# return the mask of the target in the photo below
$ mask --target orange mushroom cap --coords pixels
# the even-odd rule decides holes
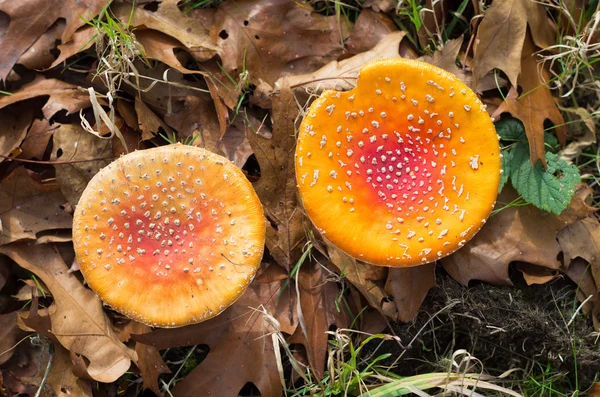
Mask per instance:
[[[152,326],[174,327],[202,321],[217,315],[234,302],[244,291],[253,278],[262,258],[266,225],[261,204],[250,183],[239,168],[225,158],[200,148],[178,144],[130,153],[120,158],[103,169],[89,182],[74,213],[73,238],[78,263],[89,286],[111,307],[129,317]]]
[[[501,157],[498,139],[492,120],[475,94],[452,74],[426,63],[397,58],[372,62],[362,67],[356,88],[347,92],[326,91],[313,102],[301,125],[296,153],[296,174],[302,201],[310,218],[327,239],[351,256],[372,264],[399,267],[428,263],[452,253],[475,235],[490,214],[496,200],[501,171]]]

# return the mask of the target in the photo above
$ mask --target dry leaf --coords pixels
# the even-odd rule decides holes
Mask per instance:
[[[384,312],[382,304],[387,297],[387,293],[384,290],[385,280],[387,276],[388,268],[370,265],[356,260],[342,251],[326,240],[327,251],[330,261],[339,269],[340,275],[352,283],[372,307],[391,318],[397,319],[397,309]]]
[[[204,74],[204,72],[191,70],[184,67],[173,51],[180,48],[185,49],[185,47],[177,40],[172,37],[155,30],[147,29],[135,31],[135,36],[144,49],[144,58],[157,60],[166,64],[182,73],[191,74]]]
[[[335,59],[344,52],[343,42],[347,36],[346,24],[339,24],[335,16],[326,17],[315,13],[309,4],[283,0],[264,2],[244,0],[226,2],[218,7],[211,30],[211,36],[220,48],[218,53],[223,63],[223,67],[234,79],[238,80],[238,75],[244,72],[242,65],[246,66],[250,81],[257,84],[262,80],[271,85],[283,75],[307,73]]]
[[[565,267],[568,268],[570,263],[576,258],[581,258],[587,261],[590,265],[590,271],[595,281],[596,285],[600,287],[600,223],[596,217],[588,217],[565,227],[557,235],[558,242],[564,254],[565,262]]]
[[[65,20],[65,26],[61,36],[61,41],[65,43],[70,40],[75,31],[81,26],[85,24],[86,19],[90,19],[98,15],[101,10],[106,4],[106,0],[90,0],[83,2],[76,0],[66,0],[57,2],[42,0],[25,0],[21,1],[4,1],[0,3],[0,11],[8,16],[9,20],[7,28],[0,38],[0,46],[3,50],[0,65],[0,80],[5,80],[13,66],[22,55],[29,48],[60,18]]]
[[[137,360],[137,354],[129,349],[118,340],[112,329],[110,321],[104,312],[100,299],[90,290],[83,286],[79,280],[72,274],[68,273],[68,268],[57,251],[49,245],[36,246],[34,250],[28,243],[16,243],[15,244],[0,246],[0,252],[8,256],[24,268],[34,273],[45,283],[55,300],[55,310],[50,315],[52,326],[52,332],[64,347],[74,353],[83,355],[89,362],[87,370],[92,378],[101,382],[113,382],[126,372],[129,368],[131,360]]]
[[[18,328],[16,323],[17,317],[16,313],[0,314],[0,364],[2,364],[9,360],[13,355],[17,344],[26,334]]]
[[[591,313],[594,326],[597,331],[600,331],[600,300],[599,287],[595,282],[588,268],[589,264],[584,260],[580,258],[576,258],[565,271],[566,275],[578,286],[577,295],[578,300],[581,302],[587,301],[583,308],[585,313]]]
[[[391,33],[386,36],[372,49],[341,61],[333,61],[315,72],[303,75],[294,76],[288,77],[288,83],[293,87],[298,87],[299,90],[307,90],[316,94],[320,94],[323,90],[332,89],[343,91],[354,88],[360,68],[367,62],[380,59],[393,58],[401,56],[401,43],[406,33],[401,31]]]
[[[521,62],[522,56],[530,56],[534,51],[528,50],[524,44],[528,26],[532,35],[533,42],[537,47],[542,48],[555,44],[554,33],[552,29],[543,4],[529,0],[505,0],[493,2],[485,14],[478,28],[474,60],[474,76],[476,85],[489,72],[495,68],[503,71],[507,76],[512,86],[516,88],[518,84],[517,80],[521,72]]]
[[[15,149],[17,149],[27,134],[27,131],[32,121],[32,109],[28,107],[20,111],[12,106],[11,107],[0,109],[0,124],[2,127],[2,132],[0,135],[0,155],[7,156],[11,155]],[[0,163],[6,159],[0,157]]]
[[[19,167],[0,183],[0,245],[24,239],[36,239],[36,234],[44,230],[65,229],[72,227],[72,216],[64,211],[62,206],[66,201],[57,184],[43,185],[35,182],[25,168]]]
[[[281,332],[294,333],[296,322],[289,319],[289,310],[292,304],[287,293],[279,295],[283,280],[287,275],[279,266],[270,266],[268,270],[256,279],[237,302],[217,317],[199,324],[173,329],[157,330],[149,334],[134,336],[136,341],[153,345],[160,350],[168,347],[207,344],[211,347],[207,357],[172,390],[173,395],[200,397],[207,396],[236,397],[243,386],[248,382],[252,382],[259,390],[263,397],[280,397],[282,387],[279,378],[271,333],[277,331],[260,311],[263,309],[279,322]]]
[[[135,345],[135,350],[138,355],[138,360],[137,365],[143,380],[143,388],[152,390],[158,397],[161,393],[158,382],[158,377],[162,374],[167,374],[171,372],[163,360],[156,347],[138,342]],[[119,334],[119,339],[125,341],[130,339],[131,334],[136,334],[140,335],[149,333],[153,330],[148,326],[131,320]]]
[[[296,194],[296,184],[294,163],[295,139],[295,123],[298,113],[297,106],[289,86],[283,85],[281,93],[273,99],[273,129],[272,138],[268,139],[251,131],[248,135],[248,139],[260,166],[261,174],[260,179],[253,185],[262,203],[267,219],[266,245],[274,259],[282,266],[289,270],[300,257],[305,238],[303,224],[304,216],[298,205]]]
[[[115,4],[111,9],[117,18],[123,21],[128,21],[130,26],[134,28],[141,28],[152,29],[163,33],[176,39],[180,42],[193,54],[196,59],[201,61],[209,59],[214,56],[217,48],[213,40],[209,37],[208,32],[198,21],[182,12],[177,5],[179,0],[164,0],[158,4],[158,9],[155,11],[146,10],[141,6],[134,7],[132,13],[132,5],[125,2]]]
[[[506,99],[498,108],[492,117],[498,118],[503,112],[508,112],[523,122],[530,148],[530,157],[532,164],[536,164],[539,159],[545,166],[544,129],[544,120],[549,119],[556,127],[554,131],[560,143],[564,145],[566,138],[564,120],[549,89],[544,83],[549,80],[549,73],[544,69],[540,71],[536,62],[535,47],[528,33],[523,46],[523,54],[521,58],[521,73],[518,80],[518,86],[522,88],[523,93],[519,95],[516,85],[512,87]]]
[[[20,147],[21,155],[20,153],[19,158],[30,159],[35,159],[42,160],[44,157],[51,138],[56,127],[55,125],[51,126],[49,120],[45,119],[34,119],[31,124],[26,136]]]
[[[29,69],[36,70],[44,69],[54,61],[55,57],[52,53],[56,46],[56,42],[60,42],[60,38],[65,28],[65,20],[59,20],[46,31],[43,35],[38,38],[36,42],[23,53],[16,63],[24,66]]]
[[[62,124],[53,134],[53,150],[51,156],[51,161],[67,162],[74,161],[74,163],[66,164],[58,164],[54,165],[56,172],[56,179],[63,194],[72,206],[76,206],[82,193],[93,176],[102,168],[109,164],[112,160],[112,141],[108,139],[103,139],[87,132],[78,124]],[[106,160],[79,162],[78,160],[104,159]]]
[[[85,92],[80,91],[77,87],[68,83],[54,79],[47,79],[41,75],[37,75],[35,80],[23,86],[17,91],[8,96],[0,96],[0,108],[28,99],[43,96],[49,96],[48,100],[42,109],[43,114],[46,119],[50,119],[58,112],[62,110],[66,110],[67,114],[71,114],[90,106],[89,95]]]
[[[573,114],[581,120],[586,127],[580,127],[580,123],[575,123],[572,129],[573,142],[571,142],[558,153],[560,159],[562,159],[572,163],[580,155],[583,150],[596,142],[596,129],[594,119],[585,108],[578,108],[574,109],[569,108],[561,110]]]
[[[544,284],[559,277],[560,273],[557,271],[543,267],[534,265],[528,263],[522,262],[517,262],[516,267],[522,274],[527,285]]]
[[[69,57],[86,50],[96,43],[94,39],[98,32],[98,30],[93,26],[86,25],[76,31],[68,42],[60,44],[57,48],[60,52],[59,56],[52,63],[48,68],[52,68],[66,61]]]
[[[247,136],[251,134],[259,134],[267,139],[271,137],[271,133],[263,123],[250,114],[243,116],[239,115],[227,128],[219,143],[219,147],[228,159],[241,169],[253,152],[253,151]]]
[[[416,315],[429,290],[435,286],[435,263],[431,263],[420,266],[405,268],[390,268],[385,288],[386,292],[394,298],[393,302],[397,309],[398,313],[398,320],[406,322],[412,320]]]
[[[543,212],[532,205],[507,208],[490,217],[486,224],[476,236],[462,248],[452,255],[441,260],[443,266],[453,278],[463,285],[467,285],[470,280],[481,280],[489,283],[503,285],[512,285],[508,275],[508,265],[514,261],[524,262],[556,270],[560,269],[562,264],[558,259],[561,249],[556,239],[557,232],[570,223],[574,222],[579,218],[586,218],[594,209],[581,204],[590,194],[589,188],[582,188],[576,193],[568,209],[559,216]],[[499,208],[513,201],[517,196],[513,189],[506,186],[499,197],[495,208]]]
[[[161,133],[168,137],[172,137],[173,133],[172,129],[159,117],[137,96],[135,99],[135,110],[137,115],[138,125],[139,128],[142,132],[142,140],[150,140],[157,136]]]
[[[325,367],[325,361],[328,349],[328,332],[333,325],[339,328],[347,328],[352,320],[346,311],[341,290],[338,284],[332,279],[333,273],[318,262],[305,262],[298,271],[299,298],[299,321],[300,325],[297,329],[295,334],[290,337],[289,343],[299,343],[304,345],[310,366],[314,375],[319,379],[323,378]],[[291,281],[289,288],[293,288]]]
[[[354,55],[370,50],[386,36],[390,33],[398,30],[392,19],[385,14],[366,8],[361,11],[353,27],[349,37],[345,43],[348,53]]]
[[[54,344],[54,359],[48,376],[47,383],[54,392],[56,397],[92,397],[92,388],[90,382],[76,377],[74,373],[74,366],[69,351],[60,345]]]

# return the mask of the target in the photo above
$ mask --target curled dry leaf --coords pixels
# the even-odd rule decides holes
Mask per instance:
[[[249,134],[258,134],[267,139],[273,137],[271,133],[263,123],[251,114],[247,114],[243,118],[240,114],[227,128],[219,143],[219,147],[226,157],[233,162],[237,167],[242,168],[253,151],[248,138]]]
[[[290,309],[293,304],[288,293],[279,295],[283,281],[287,276],[283,269],[277,266],[270,266],[266,271],[256,278],[239,300],[217,317],[202,323],[175,329],[161,329],[148,334],[134,336],[135,341],[151,344],[160,350],[168,347],[206,344],[210,345],[210,351],[205,359],[181,381],[172,390],[173,395],[198,397],[211,396],[234,397],[247,382],[252,382],[259,390],[264,397],[280,397],[282,385],[279,378],[271,334],[279,331],[288,334],[294,333],[297,324],[294,317],[290,318]],[[269,314],[275,322],[269,320],[262,311]]]
[[[4,1],[0,4],[0,11],[8,17],[8,26],[0,39],[0,47],[4,50],[0,62],[0,80],[5,80],[17,60],[56,22],[61,18],[65,20],[65,26],[60,38],[63,44],[68,42],[76,30],[85,24],[86,19],[90,19],[98,15],[102,8],[106,6],[106,0],[91,0],[84,2],[77,0],[68,0],[57,2],[51,2],[43,0],[27,0],[18,2]]]
[[[48,376],[47,383],[53,391],[56,397],[92,397],[92,388],[90,382],[79,378],[74,374],[74,364],[71,358],[69,351],[60,345],[55,343],[54,348],[54,359]]]
[[[556,233],[567,225],[588,216],[594,209],[583,204],[590,193],[590,188],[581,188],[576,193],[568,209],[559,216],[543,212],[532,205],[506,208],[489,218],[486,224],[478,234],[461,249],[454,254],[441,260],[443,266],[453,278],[463,285],[467,285],[470,280],[481,280],[489,283],[503,285],[512,285],[508,275],[509,264],[514,261],[525,262],[555,270],[560,269],[562,264],[558,259],[561,248],[556,240]],[[496,209],[513,201],[517,196],[513,189],[507,186],[499,196]]]
[[[495,68],[502,70],[507,76],[512,86],[516,88],[519,76],[522,71],[521,60],[523,56],[530,56],[534,51],[528,50],[524,43],[528,29],[531,33],[533,42],[538,48],[545,48],[555,44],[555,36],[552,29],[543,4],[528,0],[506,0],[494,2],[486,12],[478,28],[474,59],[473,64],[475,82],[476,86],[484,76]]]
[[[550,281],[559,277],[560,273],[555,270],[523,262],[516,262],[516,269],[522,273],[524,279],[528,285],[540,284],[544,284]]]
[[[223,68],[236,80],[245,65],[251,82],[257,84],[262,80],[272,85],[278,78],[285,75],[309,72],[335,59],[344,52],[343,42],[347,36],[346,24],[339,23],[335,16],[326,17],[315,13],[309,4],[283,0],[261,2],[244,0],[246,1],[226,2],[219,6],[214,16],[214,22],[211,28],[211,36],[219,47],[219,55],[223,63]]]
[[[28,99],[43,96],[49,96],[48,100],[42,109],[43,114],[46,119],[49,119],[61,110],[66,110],[67,114],[71,114],[90,106],[89,95],[85,92],[80,91],[78,87],[62,81],[54,79],[47,79],[41,75],[37,75],[35,80],[23,86],[18,90],[12,93],[12,95],[0,97],[0,108]]]
[[[535,57],[535,48],[530,34],[528,34],[524,42],[522,55],[520,59],[521,71],[518,81],[518,86],[522,88],[522,92],[520,96],[516,85],[511,88],[505,101],[500,104],[492,117],[498,118],[503,112],[509,112],[514,117],[519,119],[523,122],[529,144],[531,162],[535,165],[539,159],[545,166],[544,129],[544,120],[549,119],[556,127],[554,131],[560,143],[564,146],[566,139],[566,135],[563,117],[549,89],[544,83],[550,79],[547,70],[538,68]]]
[[[268,222],[267,226],[266,245],[274,259],[282,266],[289,270],[300,257],[305,238],[303,226],[304,216],[298,205],[296,194],[296,182],[294,166],[295,136],[295,121],[298,115],[297,105],[289,86],[284,84],[280,94],[273,99],[273,133],[270,139],[253,132],[248,133],[248,139],[260,166],[261,174],[259,181],[254,184],[255,189],[263,205]]]
[[[343,297],[339,285],[332,279],[333,273],[323,265],[315,261],[313,262],[305,262],[301,267],[298,273],[299,299],[298,306],[299,326],[290,338],[289,343],[299,343],[305,346],[308,362],[313,372],[318,379],[323,379],[325,364],[328,348],[328,332],[333,325],[339,328],[347,328],[352,321],[342,301]],[[294,288],[292,281],[287,288]]]
[[[130,26],[134,28],[144,29],[152,29],[163,33],[176,39],[184,45],[197,60],[201,61],[209,59],[215,55],[217,47],[202,24],[179,9],[177,5],[180,0],[164,0],[158,4],[158,9],[155,11],[146,10],[142,5],[133,7],[128,2],[116,3],[111,9],[115,16],[122,21],[128,21]]]
[[[51,161],[67,162],[76,161],[69,164],[58,164],[54,165],[56,172],[56,179],[63,194],[72,206],[76,206],[83,191],[93,176],[102,168],[109,164],[112,160],[112,141],[108,139],[103,139],[87,132],[78,124],[63,124],[53,133],[53,150],[51,156]],[[104,159],[96,161],[75,162],[79,160],[91,160],[93,159]]]
[[[580,302],[584,302],[587,300],[583,307],[584,312],[591,313],[594,326],[597,331],[600,331],[600,295],[599,291],[600,287],[596,284],[592,275],[588,268],[589,264],[584,260],[580,258],[577,258],[572,261],[570,265],[565,271],[566,275],[578,286],[577,297]]]
[[[128,348],[119,341],[112,329],[110,321],[104,312],[100,299],[90,290],[83,286],[79,280],[72,274],[68,273],[68,268],[58,252],[51,245],[39,245],[34,249],[27,243],[16,243],[15,244],[0,246],[0,253],[8,256],[24,268],[34,273],[43,281],[50,291],[55,301],[55,309],[50,315],[52,333],[64,347],[74,353],[83,355],[89,362],[87,369],[90,376],[94,379],[101,382],[113,382],[128,370],[131,362],[137,360],[137,354]]]
[[[33,179],[25,168],[19,167],[0,183],[0,245],[24,239],[36,240],[36,234],[46,230],[67,229],[72,227],[72,217],[63,210],[62,206],[66,201],[56,184],[43,185],[38,183]]]
[[[557,238],[564,255],[565,264],[568,269],[570,263],[576,258],[581,258],[589,263],[591,273],[596,285],[600,287],[600,223],[596,217],[588,217],[567,226],[558,233]]]

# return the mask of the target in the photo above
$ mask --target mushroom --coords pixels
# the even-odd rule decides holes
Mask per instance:
[[[98,172],[84,191],[74,214],[73,238],[77,261],[88,284],[110,307],[135,320],[153,326],[174,327],[203,321],[217,315],[234,302],[244,291],[255,275],[263,254],[266,223],[260,201],[242,171],[227,159],[200,148],[177,144],[131,153],[120,158]]]
[[[312,103],[301,125],[296,153],[296,175],[303,204],[311,220],[324,237],[349,255],[371,264],[394,267],[411,266],[432,262],[452,253],[472,238],[485,222],[495,204],[501,172],[501,157],[498,139],[492,120],[475,94],[452,74],[426,63],[398,58],[371,62],[361,69],[357,86],[349,92],[326,91]]]

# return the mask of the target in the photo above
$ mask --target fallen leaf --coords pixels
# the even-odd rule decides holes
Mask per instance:
[[[172,37],[158,31],[149,29],[135,31],[135,37],[144,49],[144,57],[148,59],[153,59],[164,63],[182,73],[189,74],[204,74],[204,72],[185,68],[175,54],[174,50],[179,49],[185,49],[185,46]]]
[[[527,285],[544,284],[559,277],[560,273],[557,271],[543,267],[534,265],[528,263],[522,262],[517,262],[516,267],[522,274]]]
[[[17,344],[26,334],[17,327],[16,319],[18,314],[14,313],[0,314],[0,364],[2,364],[9,360],[14,355]]]
[[[560,159],[562,159],[572,163],[577,157],[579,157],[583,150],[596,142],[596,129],[594,119],[585,108],[580,108],[572,109],[569,108],[565,109],[561,109],[565,112],[570,113],[579,119],[578,121],[583,122],[585,127],[580,127],[578,123],[573,123],[576,125],[571,129],[573,133],[569,134],[573,137],[573,141],[571,142],[558,153]]]
[[[0,109],[0,125],[2,125],[2,134],[0,134],[0,155],[7,156],[11,155],[15,149],[17,149],[27,134],[27,131],[32,121],[32,109],[28,107],[19,111],[15,108],[11,106],[11,107]],[[6,159],[0,157],[0,163]]]
[[[16,63],[22,65],[31,70],[40,70],[45,68],[55,60],[55,57],[52,53],[56,46],[56,42],[60,42],[60,39],[65,28],[65,20],[60,20],[53,25],[42,35],[36,40],[36,42],[23,53]]]
[[[525,262],[555,270],[560,269],[562,265],[558,258],[561,248],[556,240],[557,232],[569,224],[588,216],[594,209],[581,204],[590,194],[589,188],[582,188],[575,194],[568,209],[559,216],[549,214],[530,205],[506,208],[489,218],[486,224],[475,237],[457,252],[441,260],[442,265],[455,280],[466,286],[470,280],[479,280],[498,285],[512,285],[508,275],[509,264],[514,261]],[[499,208],[513,201],[517,196],[513,189],[506,186],[499,197],[495,208]]]
[[[370,265],[356,260],[339,249],[326,240],[327,252],[331,263],[337,267],[340,273],[340,277],[347,279],[362,295],[367,301],[369,305],[390,318],[397,319],[397,310],[389,310],[384,312],[382,304],[388,296],[384,289],[385,285],[385,281],[388,272],[388,268]]]
[[[419,309],[429,290],[435,286],[435,263],[430,263],[424,265],[406,268],[390,268],[385,288],[386,293],[394,298],[393,302],[397,309],[398,315],[397,320],[405,322],[412,320],[417,314]]]
[[[521,61],[523,56],[530,56],[534,51],[530,51],[524,43],[528,29],[531,33],[533,42],[538,48],[545,48],[555,44],[555,35],[551,27],[544,5],[540,3],[527,0],[505,0],[493,3],[486,12],[478,28],[473,62],[474,76],[476,85],[489,72],[495,68],[501,70],[505,73],[513,87],[517,88],[518,78],[522,71]]]
[[[354,88],[360,68],[367,62],[381,59],[393,58],[401,56],[401,43],[407,32],[397,32],[393,32],[384,37],[377,45],[370,50],[341,61],[333,61],[314,72],[302,75],[292,76],[287,78],[290,86],[298,90],[309,91],[318,95],[323,91],[327,89],[332,89],[340,91],[350,90]]]
[[[60,345],[54,344],[54,359],[48,376],[47,383],[54,392],[56,397],[77,397],[92,396],[92,388],[90,382],[82,379],[77,378],[73,372],[73,363],[69,351]]]
[[[142,140],[150,140],[157,136],[161,133],[168,137],[172,137],[173,135],[172,129],[159,117],[137,96],[135,99],[135,110],[137,115],[138,125],[139,128],[142,132]]]
[[[56,47],[60,52],[59,56],[56,58],[48,68],[52,68],[64,62],[69,58],[74,55],[86,50],[95,44],[95,38],[99,31],[93,26],[87,26],[82,27],[76,31],[68,42],[64,42]]]
[[[571,224],[560,230],[557,236],[558,242],[563,252],[565,260],[565,267],[568,268],[570,263],[576,258],[581,258],[587,261],[590,266],[590,271],[595,281],[596,285],[600,287],[600,223],[596,217],[589,217]]]
[[[283,281],[287,276],[283,269],[277,266],[270,266],[268,270],[257,277],[238,301],[217,317],[199,324],[173,329],[161,329],[148,334],[134,336],[135,341],[151,344],[160,350],[168,347],[206,344],[210,346],[210,351],[205,359],[181,381],[176,386],[172,391],[173,395],[201,397],[206,396],[235,397],[247,382],[251,382],[260,390],[262,397],[280,397],[282,393],[271,335],[272,332],[279,331],[290,334],[296,329],[296,320],[290,320],[289,313],[292,304],[287,293],[279,295]],[[279,322],[279,330],[260,312],[264,310]]]
[[[54,79],[47,79],[41,75],[37,75],[34,81],[24,85],[18,90],[7,96],[0,96],[0,108],[29,99],[42,96],[49,96],[48,100],[42,109],[43,115],[48,120],[58,112],[62,110],[66,110],[67,114],[71,114],[90,106],[89,95],[85,92],[80,91],[78,87],[62,81]]]
[[[87,370],[92,379],[102,382],[113,382],[128,370],[131,362],[137,360],[137,354],[129,349],[118,340],[112,329],[110,321],[104,312],[101,301],[91,290],[84,287],[78,279],[72,274],[68,273],[68,268],[57,251],[49,245],[42,245],[32,249],[30,245],[25,243],[15,243],[15,244],[0,246],[0,253],[8,256],[24,268],[36,274],[46,285],[54,298],[55,304],[55,311],[50,316],[52,327],[51,331],[65,348],[74,353],[83,355],[90,361]]]
[[[390,33],[398,30],[392,19],[385,14],[365,8],[360,13],[355,23],[345,44],[349,54],[355,55],[370,50],[386,36]]]
[[[24,167],[19,167],[0,183],[0,245],[24,239],[36,240],[36,234],[44,230],[67,229],[72,227],[72,216],[64,211],[61,207],[66,201],[57,184],[42,185],[33,180],[30,175]]]
[[[34,396],[38,389],[49,360],[49,343],[42,339],[26,339],[17,346],[14,356],[8,361],[2,365],[2,376],[4,385],[11,395],[25,395]]]
[[[56,179],[64,196],[72,206],[76,206],[82,193],[93,176],[102,168],[109,164],[112,160],[112,141],[108,139],[103,139],[84,130],[80,124],[62,124],[53,134],[53,150],[51,156],[51,161],[64,162],[68,163],[54,165],[56,172]],[[105,160],[77,162],[81,160],[91,160],[93,159],[103,159]]]
[[[0,11],[6,14],[9,18],[8,26],[0,38],[0,46],[3,50],[2,58],[0,62],[0,80],[5,80],[14,65],[22,55],[29,48],[56,22],[60,19],[65,19],[65,26],[60,39],[64,43],[69,41],[76,30],[86,23],[86,19],[90,19],[98,15],[101,10],[106,4],[106,0],[91,0],[84,2],[77,0],[68,0],[57,3],[40,0],[26,0],[17,2],[5,1],[0,4]]]
[[[146,10],[143,5],[134,7],[130,4],[124,3],[117,3],[111,9],[115,16],[122,21],[128,21],[129,26],[133,28],[141,28],[152,29],[163,33],[176,39],[184,45],[197,60],[202,61],[212,58],[218,48],[215,44],[202,24],[184,13],[177,6],[179,0],[164,0],[158,4],[158,9],[155,11]]]
[[[565,271],[566,275],[578,286],[577,293],[577,297],[580,302],[586,302],[583,307],[584,312],[591,313],[594,327],[597,331],[600,331],[600,300],[599,287],[595,282],[589,269],[589,264],[584,260],[576,257]]]
[[[240,115],[228,126],[224,134],[219,141],[219,148],[230,161],[240,168],[242,168],[249,157],[254,153],[247,137],[250,134],[259,134],[267,139],[271,136],[271,132],[267,131],[267,127],[252,115],[248,114],[243,117]]]
[[[397,0],[367,0],[363,5],[363,7],[371,7],[374,11],[387,13],[395,9],[398,5]]]
[[[260,179],[254,185],[256,192],[262,203],[267,220],[266,245],[271,255],[280,265],[289,270],[300,257],[303,244],[305,240],[305,234],[303,226],[304,216],[298,205],[296,194],[296,184],[294,163],[295,139],[295,124],[298,114],[296,102],[289,86],[284,84],[280,94],[273,99],[273,108],[272,112],[273,124],[272,138],[268,139],[251,131],[247,136],[253,151],[260,166],[261,174]]]
[[[316,261],[303,263],[298,274],[299,298],[299,313],[299,322],[301,326],[297,328],[296,333],[289,338],[289,344],[298,343],[304,344],[311,370],[318,379],[323,379],[328,348],[328,332],[333,325],[339,328],[347,328],[352,320],[344,305],[342,293],[338,284],[331,279],[332,272]],[[291,281],[289,288],[293,288]]]
[[[345,24],[339,22],[335,16],[326,17],[316,13],[309,4],[282,0],[263,2],[245,0],[224,2],[217,9],[210,32],[212,38],[219,47],[218,53],[222,61],[222,67],[236,80],[245,65],[250,82],[257,84],[262,80],[271,85],[281,76],[311,71],[335,59],[344,52],[343,42],[347,36],[347,29]]]
[[[41,160],[43,159],[53,134],[57,127],[55,124],[51,126],[49,120],[45,119],[34,119],[31,124],[30,128],[28,129],[27,134],[20,146],[21,154],[17,157],[27,159],[36,159]]]
[[[564,119],[549,89],[544,83],[549,80],[549,73],[544,69],[540,70],[535,59],[535,48],[530,35],[528,33],[523,46],[523,54],[520,60],[521,68],[521,73],[518,80],[518,86],[522,88],[520,96],[516,84],[511,88],[504,102],[502,102],[492,117],[497,118],[504,112],[509,112],[512,116],[521,120],[524,125],[530,149],[530,158],[533,165],[539,160],[545,165],[544,130],[544,122],[547,118],[556,126],[555,132],[560,143],[564,145],[566,138]]]
[[[152,390],[158,397],[161,393],[158,382],[158,377],[162,374],[167,374],[171,372],[163,360],[156,347],[138,342],[135,345],[135,350],[138,356],[138,360],[137,365],[143,380],[143,388]],[[150,327],[132,320],[127,325],[126,333],[130,334],[146,334],[152,331]],[[129,335],[127,335],[127,339],[129,339]]]

